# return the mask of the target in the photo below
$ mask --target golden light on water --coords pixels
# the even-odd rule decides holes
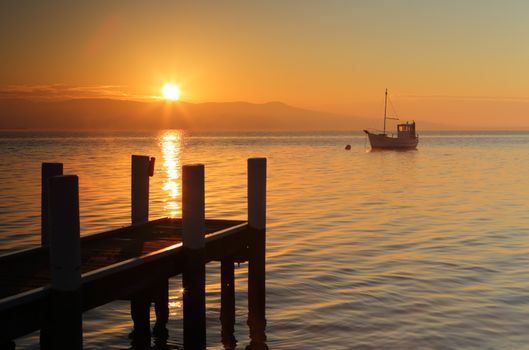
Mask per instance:
[[[162,135],[160,144],[162,149],[163,163],[165,173],[165,178],[163,186],[163,190],[166,192],[164,209],[168,213],[170,217],[175,217],[180,213],[181,207],[180,201],[181,189],[180,175],[181,159],[181,146],[182,138],[181,131],[175,130],[171,130]]]

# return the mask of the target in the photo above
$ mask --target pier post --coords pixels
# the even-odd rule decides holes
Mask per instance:
[[[248,222],[250,230],[249,245],[248,290],[248,324],[250,328],[250,332],[251,344],[260,345],[265,344],[266,339],[265,332],[266,321],[265,314],[266,305],[265,274],[266,230],[266,186],[267,162],[266,158],[250,158],[248,161]]]
[[[230,349],[235,348],[237,342],[234,336],[235,314],[235,289],[234,266],[233,258],[229,257],[221,260],[221,307],[220,311],[221,329],[221,336],[222,342],[226,349]]]
[[[58,176],[49,178],[49,199],[50,255],[51,276],[52,280],[51,285],[52,290],[51,295],[49,335],[49,344],[51,349],[82,349],[82,310],[81,287],[81,276],[80,267],[81,263],[80,244],[79,199],[78,177],[74,175]]]
[[[42,163],[41,168],[41,246],[49,246],[49,226],[48,193],[48,182],[50,177],[56,176],[63,175],[63,163]]]
[[[49,191],[49,179],[54,176],[58,176],[63,175],[63,163],[42,163],[41,166],[41,246],[49,246],[50,238],[49,215],[49,201],[48,197]],[[40,332],[40,342],[43,348],[49,347],[50,330],[48,325],[42,325]]]
[[[185,255],[185,261],[182,279],[184,292],[183,291],[184,342],[184,349],[206,349],[206,327],[205,264],[205,198],[204,165],[198,164],[196,165],[184,165],[182,169],[182,198],[183,244]]]
[[[148,156],[136,155],[132,155],[131,160],[131,218],[132,224],[148,223],[149,209],[149,189],[150,159]],[[133,321],[133,330],[130,336],[132,340],[133,345],[137,347],[145,347],[150,346],[151,339],[150,324],[150,313],[151,297],[149,291],[146,290],[131,296],[131,317]]]
[[[148,221],[149,209],[149,172],[150,160],[148,156],[132,155],[131,173],[131,216],[132,224],[143,223]]]
[[[168,331],[166,327],[169,317],[169,279],[165,279],[154,285],[153,297],[155,309],[156,321],[152,331],[156,341],[164,343],[168,337]],[[155,157],[150,157],[149,161],[148,174],[149,177],[154,176],[155,161]]]

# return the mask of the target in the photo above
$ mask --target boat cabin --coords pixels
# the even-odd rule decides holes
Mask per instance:
[[[397,128],[398,132],[398,138],[416,138],[415,126],[415,122],[411,122],[413,123],[398,124]]]

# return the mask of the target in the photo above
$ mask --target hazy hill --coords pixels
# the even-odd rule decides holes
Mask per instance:
[[[106,99],[78,99],[62,101],[32,101],[21,99],[2,99],[0,103],[0,128],[5,129],[21,128],[42,129],[107,129],[124,130],[178,128],[197,130],[305,130],[360,129],[373,124],[372,120],[301,109],[276,102],[257,104],[244,102],[210,103],[195,104],[183,102],[176,103],[156,102],[146,102]]]
[[[0,129],[26,128],[31,129],[57,129],[61,130],[84,129],[135,130],[180,128],[193,130],[216,131],[260,130],[286,130],[299,131],[322,130],[357,130],[380,127],[381,121],[372,119],[301,109],[278,102],[259,104],[245,102],[203,103],[196,104],[183,102],[169,103],[163,101],[149,102],[109,99],[75,99],[63,101],[33,101],[22,99],[0,99]]]

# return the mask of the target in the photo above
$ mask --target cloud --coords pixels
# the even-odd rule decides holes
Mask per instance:
[[[61,100],[85,98],[100,98],[123,99],[137,99],[142,97],[128,94],[123,91],[124,86],[112,85],[75,86],[62,84],[50,84],[46,85],[12,85],[0,86],[0,99],[11,98],[20,98],[32,100]]]

